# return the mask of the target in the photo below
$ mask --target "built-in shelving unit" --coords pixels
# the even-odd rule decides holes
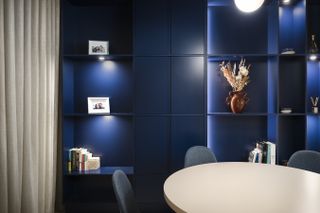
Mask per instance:
[[[311,113],[311,105],[310,96],[319,96],[320,91],[319,82],[319,54],[316,54],[317,60],[312,62],[309,58],[309,42],[312,34],[316,34],[319,44],[320,28],[318,24],[320,19],[320,3],[316,1],[300,0],[291,1],[288,5],[276,0],[265,1],[264,5],[256,12],[248,14],[238,11],[234,5],[233,1],[208,0],[207,43],[208,47],[207,88],[207,142],[216,154],[218,159],[224,161],[246,161],[250,150],[254,148],[256,142],[260,140],[267,140],[275,142],[278,149],[277,164],[286,164],[289,158],[295,151],[303,149],[319,150],[320,146],[319,129],[319,115]],[[223,61],[237,62],[244,57],[252,66],[250,74],[251,81],[246,90],[250,100],[244,112],[240,114],[231,114],[225,100],[231,88],[220,73],[218,65]],[[293,48],[296,54],[281,54],[285,48]],[[281,113],[281,108],[291,107],[293,113],[287,114]]]
[[[195,145],[206,145],[205,69],[205,39],[206,1],[192,0],[167,0],[163,1],[143,0],[62,0],[62,66],[61,70],[62,80],[62,94],[63,108],[62,117],[64,157],[63,161],[64,175],[64,199],[68,212],[80,212],[91,209],[87,212],[102,212],[118,212],[116,208],[111,210],[109,204],[115,204],[111,181],[111,175],[115,168],[124,170],[128,175],[135,190],[137,200],[143,212],[152,212],[159,213],[168,212],[168,208],[165,204],[162,186],[169,174],[183,167],[184,155],[189,147]],[[72,147],[84,147],[101,158],[101,169],[85,172],[67,172],[67,150]],[[87,114],[87,97],[110,97],[110,114]],[[88,40],[109,40],[109,55],[88,55]],[[104,203],[109,203],[106,207],[99,207]],[[90,197],[86,196],[88,190]]]
[[[130,178],[134,173],[134,120],[133,116],[134,84],[132,45],[133,29],[132,25],[133,11],[132,0],[109,0],[105,1],[97,0],[90,1],[84,0],[63,0],[62,5],[62,68],[63,130],[63,143],[64,157],[63,161],[64,181],[64,199],[67,212],[80,212],[79,205],[85,203],[92,211],[96,211],[94,203],[108,203],[116,206],[112,187],[111,176],[116,169],[122,169]],[[88,171],[67,171],[68,150],[73,147],[85,147],[96,156],[100,156],[100,169]],[[88,97],[110,97],[110,114],[88,114]],[[88,55],[88,40],[109,41],[109,55]]]
[[[239,11],[231,0],[62,0],[62,6],[61,55],[62,109],[64,188],[64,199],[68,212],[78,212],[85,209],[117,212],[117,208],[111,210],[110,205],[115,203],[111,182],[111,174],[116,169],[122,169],[127,173],[134,187],[136,198],[143,210],[157,213],[170,212],[164,203],[163,194],[163,184],[168,175],[183,167],[185,153],[189,147],[197,145],[207,146],[213,149],[219,161],[247,161],[249,152],[258,140],[267,140],[275,142],[278,149],[277,164],[285,164],[292,153],[301,149],[320,150],[320,116],[311,112],[310,96],[320,96],[320,53],[315,55],[319,58],[315,61],[310,60],[309,45],[310,36],[314,34],[320,44],[320,3],[316,0],[292,0],[287,6],[279,0],[266,0],[263,6],[254,13],[246,14]],[[252,67],[250,75],[251,81],[246,90],[250,101],[242,114],[232,114],[225,101],[231,88],[219,71],[219,64],[223,61],[238,62],[244,57]],[[101,169],[87,172],[66,172],[67,150],[72,147],[85,147],[101,158]],[[87,97],[110,97],[111,114],[92,115],[87,113]],[[88,40],[108,40],[110,46],[109,55],[103,55],[103,60],[97,56],[88,55]],[[296,54],[290,55],[280,54],[284,48],[293,48]],[[280,113],[283,107],[291,107],[293,112],[289,114]],[[100,207],[101,203],[108,203],[104,208]]]

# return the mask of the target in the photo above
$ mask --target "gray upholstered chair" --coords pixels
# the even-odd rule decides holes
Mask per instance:
[[[120,211],[120,213],[138,213],[140,212],[137,206],[131,184],[128,179],[126,175],[123,171],[119,170],[116,170],[113,174],[112,179],[113,187],[114,191]]]
[[[209,163],[213,163],[217,162],[216,158],[214,154],[209,148],[202,146],[195,146],[188,149],[185,156],[185,161],[184,166],[185,168],[188,167],[202,164]]]
[[[307,150],[302,150],[294,153],[290,158],[288,162],[288,166],[291,167],[302,169],[318,173],[320,173],[320,152],[313,151]]]

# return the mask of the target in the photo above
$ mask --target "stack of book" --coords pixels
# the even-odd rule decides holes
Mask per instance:
[[[250,152],[248,162],[257,163],[276,164],[276,146],[274,143],[267,141],[262,141],[264,142],[260,142],[256,143],[256,148]]]
[[[100,157],[93,157],[91,152],[84,148],[71,148],[73,149],[69,149],[68,154],[68,172],[77,171],[86,171],[90,170],[99,169],[100,167]]]

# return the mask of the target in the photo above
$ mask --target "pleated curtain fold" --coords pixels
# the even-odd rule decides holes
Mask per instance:
[[[0,213],[40,213],[53,212],[54,208],[56,173],[57,138],[58,116],[58,90],[59,68],[59,40],[60,0],[0,0]]]

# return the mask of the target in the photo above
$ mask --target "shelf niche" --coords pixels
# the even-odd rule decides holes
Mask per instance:
[[[287,56],[283,57],[280,57],[279,63],[279,113],[282,108],[291,108],[293,113],[305,113],[305,101],[306,101],[305,97],[306,93],[305,94],[306,88],[305,86],[306,82],[306,60],[305,56]]]
[[[308,43],[308,48],[310,48],[310,46],[312,35],[315,35],[316,37],[316,43],[318,44],[318,48],[320,44],[319,42],[320,36],[320,29],[319,25],[320,15],[320,1],[318,0],[308,0],[307,11],[307,15],[308,33],[307,39]]]
[[[63,100],[64,114],[78,114],[76,113],[84,114],[88,112],[87,97],[110,97],[110,109],[112,113],[133,113],[133,83],[132,60],[108,60],[104,61],[92,60],[76,60],[65,58],[63,66],[63,94],[64,92]]]
[[[295,0],[288,5],[280,4],[279,9],[279,23],[280,27],[279,36],[279,47],[280,47],[279,51],[280,53],[285,49],[289,48],[294,49],[296,54],[304,54],[306,47],[306,0]]]
[[[306,98],[307,106],[307,111],[308,113],[312,113],[312,103],[310,98],[320,97],[320,62],[318,61],[308,61],[307,64],[307,86],[308,84],[307,91],[307,100]]]
[[[249,14],[244,13],[237,9],[233,1],[231,0],[210,0],[208,3],[208,20],[207,24],[208,50],[208,54],[216,55],[225,54],[274,54],[278,53],[277,39],[278,33],[278,6],[275,1],[271,1],[264,4],[259,10]]]
[[[207,117],[208,131],[207,139],[208,143],[208,147],[214,151],[219,162],[232,161],[241,161],[248,162],[249,153],[255,148],[257,142],[267,140],[275,143],[276,135],[276,129],[277,125],[275,116],[268,117],[266,116],[251,116],[247,117],[243,116],[233,116],[215,115],[211,115]]]
[[[86,148],[96,156],[100,156],[100,161],[101,167],[129,167],[133,165],[133,149],[134,145],[133,136],[133,118],[129,117],[107,116],[97,116],[95,117],[68,117],[64,118],[64,126],[63,137],[65,149],[64,156],[65,168],[67,168],[66,164],[68,159],[68,150],[74,147],[79,147]]]
[[[111,0],[107,1],[97,0],[72,0],[68,1],[66,0],[62,2],[63,10],[63,23],[62,27],[63,45],[63,53],[71,55],[74,54],[88,54],[88,40],[109,41],[109,50],[110,54],[132,54],[132,1],[128,0]]]
[[[300,150],[304,150],[305,148],[306,132],[305,123],[305,116],[303,115],[301,116],[280,116],[279,119],[279,129],[278,133],[279,135],[278,148],[277,146],[278,152],[277,150],[278,158],[278,163],[281,165],[286,165],[287,162],[293,153]]]
[[[276,109],[277,77],[277,63],[278,65],[277,57],[273,56],[252,56],[248,57],[245,57],[247,65],[251,64],[250,74],[250,82],[245,89],[250,99],[243,113],[245,114],[258,113],[276,113]],[[208,60],[207,98],[208,102],[208,113],[226,113],[231,112],[229,107],[226,103],[226,99],[232,88],[224,77],[220,70],[219,65],[222,61],[234,63],[239,64],[241,57],[234,57],[209,57]]]

